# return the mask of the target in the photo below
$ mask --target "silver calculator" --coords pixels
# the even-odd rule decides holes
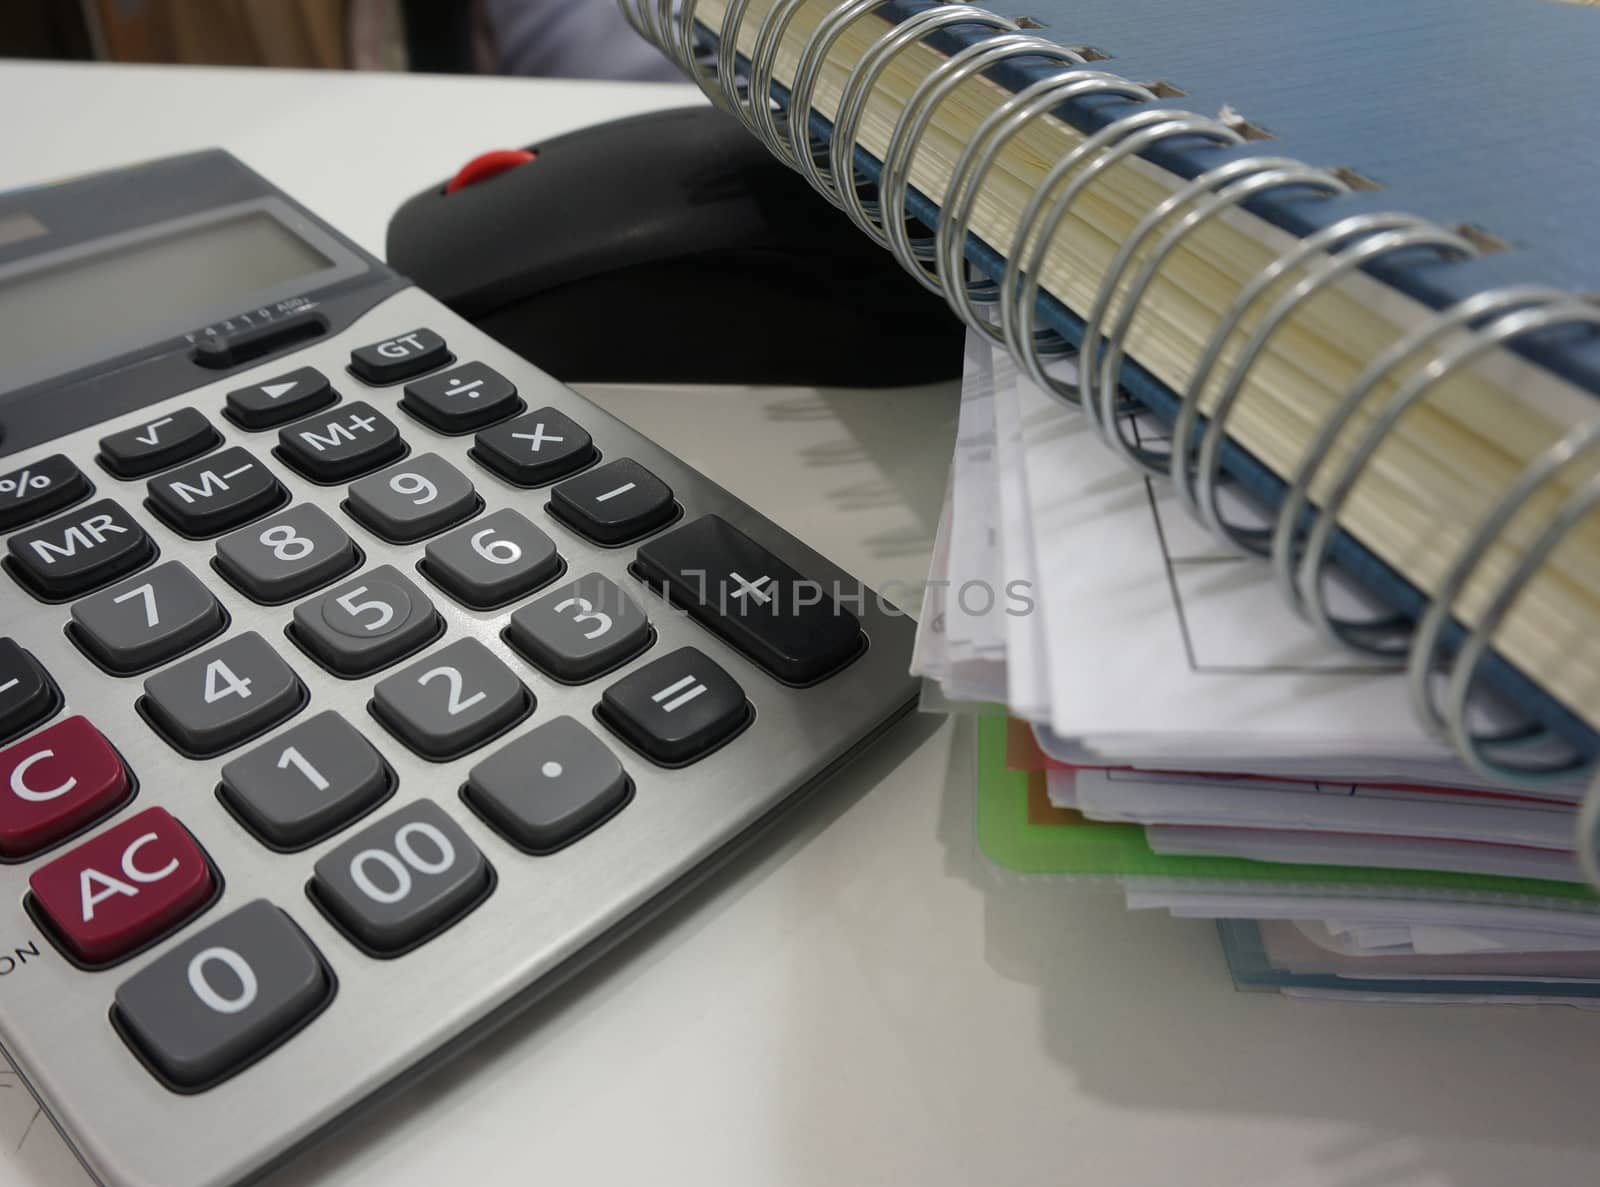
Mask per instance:
[[[484,1033],[638,921],[751,827],[868,744],[914,704],[908,618],[694,470],[489,339],[223,152],[205,152],[0,196],[0,886],[0,1044],[91,1174],[105,1183],[174,1186],[235,1183],[277,1165],[361,1103]]]

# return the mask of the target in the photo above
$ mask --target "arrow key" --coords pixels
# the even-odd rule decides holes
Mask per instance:
[[[307,366],[262,382],[229,392],[226,398],[226,415],[242,428],[254,431],[270,428],[308,415],[337,401],[338,396],[325,376],[315,368]]]
[[[116,477],[127,479],[141,477],[200,456],[221,442],[220,434],[196,408],[184,408],[103,438],[99,442],[101,464]]]

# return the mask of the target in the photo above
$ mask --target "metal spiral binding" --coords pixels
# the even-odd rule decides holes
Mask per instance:
[[[1485,319],[1525,307],[1572,299],[1562,290],[1532,286],[1517,286],[1476,294],[1424,322],[1377,355],[1346,392],[1311,443],[1290,482],[1276,517],[1270,551],[1277,585],[1291,608],[1317,625],[1327,638],[1373,658],[1400,661],[1412,645],[1407,635],[1397,646],[1382,641],[1408,622],[1402,615],[1373,620],[1343,620],[1330,613],[1322,587],[1339,512],[1373,455],[1404,412],[1431,389],[1432,382],[1395,393],[1353,445],[1318,508],[1310,506],[1310,489],[1347,427],[1379,385],[1409,359]],[[1309,533],[1302,529],[1302,520],[1313,513],[1317,516]]]
[[[1066,346],[1059,336],[1038,331],[1027,301],[1018,302],[1019,291],[1037,292],[1044,253],[1075,200],[1109,167],[1163,140],[1179,137],[1196,137],[1224,144],[1238,142],[1239,136],[1214,119],[1166,109],[1142,108],[1103,127],[1058,161],[1038,186],[1021,217],[999,288],[998,333],[987,327],[984,332],[1006,345],[1045,389],[1073,403],[1079,402],[1076,388],[1047,374],[1043,355],[1064,353]],[[1093,158],[1058,196],[1041,226],[1036,226],[1047,197],[1061,181],[1088,159]]]
[[[1081,55],[1034,36],[1010,32],[967,47],[936,67],[913,92],[894,128],[884,158],[880,183],[880,209],[897,211],[908,210],[910,167],[915,151],[932,120],[933,113],[964,82],[1007,59],[1034,58],[1080,66],[1084,61]],[[889,248],[903,268],[929,290],[940,294],[943,290],[935,260],[937,241],[933,235],[914,242],[904,219],[888,218],[882,224]]]
[[[1079,366],[1081,401],[1089,409],[1107,443],[1128,460],[1162,473],[1170,466],[1170,457],[1128,441],[1114,409],[1125,339],[1150,286],[1170,253],[1196,228],[1225,211],[1266,192],[1287,188],[1309,189],[1327,195],[1346,191],[1342,183],[1328,173],[1282,157],[1253,157],[1225,164],[1195,179],[1152,210],[1124,242],[1105,275],[1085,323]],[[1122,274],[1143,240],[1155,231],[1170,214],[1202,196],[1206,199],[1168,230],[1145,259],[1129,287],[1119,311],[1103,334],[1100,326],[1114,298]],[[1098,358],[1102,337],[1107,347],[1106,359]]]
[[[1576,753],[1563,760],[1533,764],[1509,764],[1485,750],[1467,718],[1481,663],[1504,619],[1531,579],[1574,527],[1600,504],[1600,473],[1596,473],[1571,496],[1497,588],[1495,594],[1459,648],[1447,680],[1444,715],[1452,741],[1468,764],[1488,778],[1519,783],[1538,782],[1584,770],[1588,764],[1587,757]]]
[[[1089,349],[1082,367],[1091,404],[1098,397],[1103,435],[1126,459],[1154,473],[1169,477],[1177,461],[1173,450],[1151,450],[1129,441],[1111,413],[1128,334],[1145,294],[1169,256],[1198,226],[1260,195],[1280,189],[1301,189],[1332,196],[1349,192],[1347,187],[1330,173],[1281,158],[1251,158],[1204,174],[1151,213],[1131,237],[1103,283],[1097,310],[1109,305],[1116,281],[1141,240],[1158,228],[1167,208],[1179,209],[1197,197],[1204,198],[1165,232],[1145,258],[1130,285],[1123,306],[1105,332],[1106,354],[1099,360],[1098,311],[1089,318],[1085,339]],[[1352,236],[1385,226],[1368,216],[1354,216],[1309,236],[1295,249],[1285,253],[1244,286],[1220,319],[1181,396],[1172,440],[1192,441],[1202,392],[1224,346],[1253,304],[1288,272],[1316,254]],[[1217,181],[1227,183],[1218,191]]]
[[[1222,123],[1184,111],[1141,107],[1102,128],[1053,165],[1032,193],[1012,238],[1001,282],[969,281],[965,253],[979,196],[1006,145],[1030,123],[1072,98],[1112,94],[1142,103],[1155,99],[1150,89],[1086,65],[1082,54],[1018,31],[1015,23],[966,3],[928,9],[880,34],[848,75],[827,143],[809,132],[812,103],[828,53],[848,26],[888,0],[836,3],[803,45],[786,114],[771,101],[779,49],[804,0],[776,0],[762,19],[741,87],[737,41],[753,0],[729,0],[715,36],[714,66],[700,64],[695,14],[703,0],[618,0],[632,26],[679,64],[712,100],[734,114],[928,289],[942,294],[971,329],[1005,345],[1039,388],[1083,407],[1112,447],[1138,466],[1172,475],[1181,498],[1226,541],[1270,557],[1276,582],[1291,606],[1330,638],[1367,656],[1407,665],[1408,692],[1425,728],[1453,742],[1465,761],[1486,776],[1523,783],[1571,777],[1587,760],[1576,751],[1549,757],[1553,736],[1536,725],[1478,734],[1468,718],[1480,670],[1496,634],[1530,581],[1575,527],[1600,505],[1600,418],[1574,428],[1530,463],[1483,517],[1454,558],[1414,630],[1403,615],[1343,618],[1330,611],[1327,589],[1333,541],[1343,507],[1397,421],[1448,377],[1515,339],[1559,326],[1600,326],[1600,307],[1559,289],[1521,285],[1477,294],[1426,320],[1378,354],[1346,390],[1297,465],[1269,530],[1226,523],[1219,503],[1220,461],[1230,415],[1270,339],[1302,306],[1343,277],[1391,253],[1423,249],[1458,259],[1475,253],[1465,238],[1419,219],[1392,213],[1347,216],[1300,240],[1242,287],[1212,330],[1180,398],[1169,450],[1149,450],[1124,436],[1118,386],[1127,339],[1164,264],[1199,226],[1271,190],[1298,186],[1335,197],[1349,188],[1330,173],[1284,157],[1232,160],[1187,182],[1142,216],[1100,278],[1084,326],[1076,387],[1047,373],[1047,363],[1066,343],[1038,325],[1044,259],[1074,204],[1104,171],[1170,137],[1195,136],[1232,146],[1242,138]],[[911,169],[936,112],[965,83],[1004,62],[1024,58],[1056,63],[1063,69],[1009,96],[984,120],[955,163],[931,236],[916,237],[910,225]],[[894,121],[873,201],[854,161],[865,111],[893,59],[935,31],[963,23],[995,31],[944,59],[920,81]],[[1437,674],[1445,665],[1443,638],[1458,601],[1517,519],[1554,484],[1568,481],[1586,462],[1597,465],[1501,579],[1449,666],[1440,703]],[[1596,774],[1578,817],[1579,856],[1587,877],[1600,887],[1600,778]],[[1200,406],[1221,369],[1221,385],[1204,416]],[[1376,409],[1367,407],[1384,383],[1398,384]],[[1247,318],[1270,298],[1271,303],[1245,334]],[[1243,335],[1238,351],[1224,364],[1229,345]],[[996,322],[979,305],[998,305]]]
[[[978,312],[975,302],[989,303],[997,299],[998,286],[991,280],[968,281],[965,248],[980,186],[1005,146],[1034,120],[1070,99],[1092,95],[1113,95],[1142,100],[1152,96],[1147,89],[1101,70],[1066,70],[1036,82],[1009,96],[982,122],[957,159],[943,202],[936,234],[936,262],[942,290],[955,313],[972,328],[999,344],[1005,339],[998,323],[992,324]],[[1171,121],[1192,121],[1198,127],[1203,118],[1182,111],[1161,112]],[[1157,115],[1147,110],[1139,113],[1147,119]]]
[[[1225,380],[1204,429],[1192,476],[1188,470],[1189,447],[1186,439],[1175,436],[1174,474],[1181,499],[1219,536],[1244,550],[1264,552],[1264,548],[1252,549],[1253,537],[1224,523],[1218,499],[1221,448],[1226,438],[1226,423],[1248,376],[1270,337],[1299,308],[1334,281],[1383,256],[1423,248],[1466,259],[1477,252],[1463,237],[1420,221],[1414,226],[1379,232],[1323,259],[1270,308],[1241,350]],[[1259,539],[1269,538],[1263,530]]]
[[[750,103],[737,112],[774,155],[793,167],[798,164],[785,133],[795,106],[781,109],[771,101],[777,59],[783,37],[795,17],[808,0],[777,0],[769,10],[758,29],[755,45],[750,58]],[[888,0],[851,0],[847,7],[852,13],[880,5]],[[796,116],[803,124],[809,117],[809,108]],[[830,15],[837,17],[840,10]]]
[[[828,52],[849,25],[887,0],[857,0],[852,4],[844,6],[824,19],[802,47],[800,61],[790,88],[790,110],[812,111],[817,82]],[[831,173],[824,175],[819,163],[826,159],[833,138],[831,134],[827,142],[815,142],[811,136],[808,118],[790,119],[788,126],[792,162],[813,187],[838,205],[831,188]],[[861,66],[858,61],[851,77],[859,76]]]
[[[861,187],[871,185],[870,179],[860,175],[854,164],[860,126],[871,92],[896,55],[937,29],[959,24],[978,24],[1000,31],[1015,31],[1016,24],[972,5],[952,5],[923,11],[894,27],[880,37],[861,58],[842,93],[828,147],[827,170],[806,170],[806,175],[825,197],[843,209],[857,227],[884,246],[888,245],[875,220],[882,207],[881,202],[866,202],[861,195]]]

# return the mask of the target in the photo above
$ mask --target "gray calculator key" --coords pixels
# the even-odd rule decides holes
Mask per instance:
[[[299,849],[325,839],[380,803],[394,788],[394,776],[375,748],[337,712],[328,710],[298,724],[222,767],[220,795],[240,820],[268,845],[284,850]]]
[[[470,480],[437,453],[415,456],[396,466],[351,484],[347,509],[359,522],[388,541],[411,543],[437,533],[472,516],[483,505]]]
[[[535,854],[551,853],[579,838],[622,809],[632,794],[632,784],[616,757],[592,732],[568,715],[543,724],[476,765],[470,773],[465,793],[468,803],[516,846]]]
[[[348,678],[368,675],[422,648],[439,634],[443,625],[430,600],[412,581],[390,565],[381,564],[296,607],[293,618],[293,637],[297,643],[331,670]]]
[[[423,572],[459,602],[476,609],[492,609],[526,595],[558,576],[564,565],[550,536],[514,509],[505,508],[428,543],[422,563]]]
[[[174,530],[191,537],[208,537],[224,533],[288,501],[288,493],[272,472],[241,447],[231,447],[147,481],[147,506]]]
[[[265,604],[275,604],[298,598],[356,569],[362,556],[348,534],[321,508],[301,502],[219,540],[216,547],[216,568],[236,587],[253,600]]]
[[[283,911],[264,899],[256,899],[195,934],[123,983],[116,991],[113,1018],[130,1045],[157,1075],[180,1091],[197,1091],[211,1086],[247,1066],[300,1030],[330,1001],[335,991],[334,979],[313,944]]]
[[[493,886],[493,871],[484,855],[436,802],[422,799],[393,812],[349,839],[315,863],[312,890],[315,901],[346,934],[369,953],[382,957],[397,956],[453,924],[485,898]]]
[[[169,561],[81,601],[72,607],[72,638],[101,665],[115,674],[127,675],[165,663],[220,633],[228,621],[219,603],[203,583],[180,562]]]
[[[528,659],[558,681],[578,683],[595,678],[644,650],[653,638],[649,621],[636,602],[616,584],[600,574],[592,573],[564,585],[512,614],[506,640]]]
[[[376,684],[372,711],[401,741],[425,757],[441,760],[456,757],[500,734],[528,714],[534,698],[510,670],[478,640],[468,637],[456,641]]]
[[[303,685],[273,647],[259,633],[249,632],[232,637],[145,680],[142,707],[148,719],[180,752],[199,757],[209,757],[235,747],[286,720],[302,707],[307,696]]]

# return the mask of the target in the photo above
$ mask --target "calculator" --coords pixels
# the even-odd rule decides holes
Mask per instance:
[[[208,151],[0,195],[0,1045],[91,1174],[103,1183],[171,1187],[233,1183],[277,1165],[363,1103],[461,1049],[642,921],[744,834],[860,751],[914,705],[909,618],[705,477],[479,332],[224,152]]]

